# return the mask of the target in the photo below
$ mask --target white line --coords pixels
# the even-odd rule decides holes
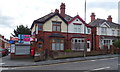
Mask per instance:
[[[0,65],[6,64],[4,63],[0,63]]]
[[[109,67],[105,67],[101,68],[93,69],[94,70],[101,70],[111,68]]]
[[[117,59],[115,58],[109,58],[112,59]]]
[[[118,65],[120,65],[119,63]]]
[[[109,60],[107,59],[99,59],[102,60]]]
[[[95,60],[89,60],[92,61],[97,61]]]

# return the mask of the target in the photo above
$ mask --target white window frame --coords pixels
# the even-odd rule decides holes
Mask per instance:
[[[74,25],[74,32],[79,33],[81,32],[81,25]]]
[[[108,34],[107,33],[107,28],[105,27],[101,27],[101,33],[104,35]]]

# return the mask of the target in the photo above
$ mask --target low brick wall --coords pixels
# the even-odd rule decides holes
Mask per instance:
[[[52,52],[52,56],[50,56],[54,59],[65,58],[67,58],[70,57],[68,58],[73,57],[80,57],[81,55],[81,57],[85,54],[82,52]]]
[[[84,56],[84,52],[52,52],[51,56],[49,56],[53,59],[67,58],[74,57],[83,57]],[[108,51],[93,51],[89,52],[86,52],[86,56],[92,56],[99,55],[103,55],[108,54]]]
[[[13,53],[11,54],[10,55],[10,59],[24,59],[33,58],[29,55],[16,55]]]
[[[120,54],[120,48],[116,48],[115,50],[116,54]]]
[[[90,51],[92,52],[87,52],[87,54],[85,55],[90,56],[101,55],[108,54],[108,51]]]

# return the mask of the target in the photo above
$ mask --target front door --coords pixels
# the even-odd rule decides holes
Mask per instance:
[[[91,45],[90,41],[87,41],[87,51],[91,51]]]

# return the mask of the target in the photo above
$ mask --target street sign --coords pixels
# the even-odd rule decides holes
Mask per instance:
[[[15,43],[15,41],[11,40],[9,40],[10,45],[11,44]]]

